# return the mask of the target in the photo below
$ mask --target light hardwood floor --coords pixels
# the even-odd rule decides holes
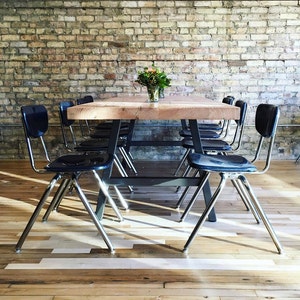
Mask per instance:
[[[31,170],[27,161],[0,161],[0,254],[0,299],[82,300],[107,299],[127,300],[142,299],[146,300],[163,299],[228,299],[300,299],[300,164],[296,165],[293,161],[272,162],[270,170],[265,174],[249,178],[284,248],[284,255],[277,254],[275,247],[263,225],[257,225],[250,212],[246,210],[232,186],[229,183],[216,206],[218,221],[213,223],[207,221],[190,248],[189,253],[185,254],[181,251],[203,207],[203,202],[201,197],[184,223],[179,223],[180,212],[173,208],[179,196],[173,187],[162,187],[158,188],[138,187],[132,195],[124,188],[121,189],[129,204],[131,210],[122,212],[125,218],[123,223],[117,222],[111,209],[106,207],[103,223],[107,232],[116,248],[116,254],[110,254],[84,210],[76,195],[70,194],[64,199],[58,212],[53,212],[46,223],[37,221],[24,244],[22,252],[18,254],[14,251],[15,244],[45,187],[50,177],[36,174]],[[137,162],[137,167],[148,173],[151,166],[158,173],[171,173],[175,167],[173,163],[151,163]],[[82,180],[85,191],[94,205],[97,195],[95,184],[91,177],[85,176]],[[215,186],[216,179],[212,177],[212,186]]]

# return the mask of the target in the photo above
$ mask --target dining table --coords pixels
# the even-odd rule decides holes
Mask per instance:
[[[199,120],[238,120],[240,112],[237,107],[196,95],[171,95],[159,100],[159,102],[148,102],[146,95],[120,95],[120,96],[96,100],[92,102],[71,107],[67,111],[67,117],[71,120],[112,120],[111,134],[108,145],[108,153],[114,155],[116,150],[121,123],[122,121],[153,120],[188,120],[194,145],[194,152],[203,153],[198,125]],[[198,186],[202,178],[193,176],[143,176],[143,174],[125,177],[112,175],[112,167],[103,173],[103,180],[107,185],[130,186]],[[96,212],[98,218],[102,218],[106,199],[100,191],[98,198]],[[203,193],[206,205],[211,198],[211,192],[209,182],[207,182],[203,189]],[[213,209],[208,218],[212,222],[216,221],[216,215]]]

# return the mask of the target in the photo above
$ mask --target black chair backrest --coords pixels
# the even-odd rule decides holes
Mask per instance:
[[[80,120],[79,123],[81,131],[82,136],[85,136],[85,133],[83,132],[87,131],[88,136],[89,135],[91,134],[91,130],[90,125],[88,120]],[[77,105],[89,103],[93,102],[94,100],[92,96],[89,95],[82,98],[77,99]]]
[[[235,106],[240,108],[240,118],[237,120],[235,120],[236,126],[235,132],[231,144],[233,151],[237,151],[240,147],[241,146],[244,129],[245,122],[247,111],[248,106],[247,103],[241,100],[239,100],[235,102]],[[235,144],[235,147],[232,146],[234,146]]]
[[[42,105],[30,105],[28,106],[22,106],[21,109],[22,118],[24,126],[24,128],[28,137],[32,138],[36,138],[41,137],[45,134],[48,129],[48,114],[46,108]]]
[[[27,106],[22,106],[21,111],[23,126],[26,139],[26,142],[30,160],[31,165],[34,171],[40,173],[45,173],[45,168],[41,169],[37,168],[35,164],[34,151],[31,141],[33,139],[39,139],[43,149],[44,153],[44,157],[49,163],[50,160],[45,142],[44,141],[44,135],[48,129],[48,114],[46,108],[42,105],[29,105]],[[36,150],[40,156],[41,150],[38,146]]]
[[[244,124],[246,116],[247,110],[247,103],[241,100],[237,100],[239,101],[236,101],[235,106],[240,108],[240,116],[239,120],[236,120],[237,125],[242,126],[240,125]]]
[[[223,120],[222,123],[222,129],[220,135],[224,136],[223,137],[223,138],[227,137],[229,131],[230,125],[230,120]],[[232,96],[225,96],[227,97],[223,98],[222,103],[230,105],[233,105],[235,98]]]
[[[229,105],[233,105],[234,101],[235,98],[232,96],[225,96],[227,97],[223,98],[222,103],[229,104]]]
[[[62,125],[67,126],[67,127],[72,125],[75,121],[73,120],[69,120],[67,117],[67,109],[70,107],[74,106],[74,103],[71,101],[63,101],[59,103],[59,111]]]
[[[88,103],[95,101],[94,100],[92,96],[88,95],[89,96],[86,96],[82,98],[77,99],[77,103],[78,105]]]
[[[269,145],[266,157],[266,163],[264,169],[259,173],[263,173],[267,171],[270,165],[271,159],[272,149],[274,144],[277,127],[280,114],[280,110],[277,106],[270,104],[259,104],[256,110],[255,121],[255,127],[258,133],[260,134],[260,138],[254,159],[251,161],[253,162],[257,161],[260,155],[264,139],[268,139]]]
[[[259,134],[265,138],[269,138],[274,136],[276,132],[278,122],[280,113],[279,109],[277,106],[270,104],[259,104],[257,108],[255,120],[255,127]]]

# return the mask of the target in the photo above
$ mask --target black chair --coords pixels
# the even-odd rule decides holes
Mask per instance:
[[[247,108],[248,108],[247,103],[241,100],[237,100],[235,104],[236,107],[240,108],[240,118],[237,120],[235,120],[235,129],[234,134],[232,140],[228,142],[222,139],[203,139],[201,143],[204,153],[211,152],[215,152],[220,154],[222,153],[224,154],[230,152],[234,152],[238,150],[241,145],[244,128],[245,120],[246,120]],[[185,162],[189,153],[194,149],[193,141],[191,137],[185,137],[182,141],[182,147],[186,149],[186,150],[174,174],[177,175],[180,169],[181,169]],[[190,170],[189,166],[184,170],[183,176],[186,176]]]
[[[46,108],[42,105],[31,105],[21,107],[21,111],[25,137],[31,165],[34,171],[41,174],[48,173],[54,173],[54,175],[42,196],[20,238],[16,246],[16,251],[20,252],[23,244],[37,218],[47,199],[57,182],[61,182],[49,206],[52,207],[56,205],[64,195],[67,189],[72,186],[77,192],[80,199],[110,251],[114,253],[114,248],[97,216],[93,210],[88,200],[82,190],[79,183],[79,178],[82,173],[88,172],[92,172],[101,190],[115,210],[120,220],[123,219],[110,196],[106,187],[97,172],[103,170],[110,168],[113,161],[113,156],[105,153],[101,154],[97,153],[87,154],[69,154],[60,156],[54,160],[50,160],[45,141],[44,136],[48,129],[48,114]],[[38,168],[35,157],[35,153],[41,151],[40,146],[37,150],[38,144],[33,141],[39,139],[47,164],[42,168]],[[42,220],[47,220],[48,214],[47,212]],[[50,212],[51,208],[46,211]]]
[[[247,111],[248,106],[247,103],[241,100],[235,102],[235,106],[240,108],[240,118],[237,120],[235,120],[235,125],[236,127],[231,143],[221,139],[216,139],[202,140],[202,147],[204,153],[208,153],[221,154],[226,155],[233,152],[238,151],[241,145]],[[182,159],[178,167],[177,166],[176,174],[178,172],[185,162],[190,152],[194,150],[193,142],[191,138],[184,138],[182,141],[182,145],[186,150]],[[191,187],[187,186],[182,193],[176,205],[176,209],[179,209],[181,206]],[[182,176],[185,177],[191,172],[192,168],[188,163],[187,166]],[[194,176],[197,176],[197,171],[194,171]],[[249,208],[246,202],[245,203],[246,208],[249,209]],[[177,191],[179,191],[181,187],[177,187]]]
[[[109,138],[111,133],[112,121],[108,120],[91,125],[90,121],[86,120],[82,121],[81,119],[79,123],[80,124],[83,137],[84,136],[85,136],[84,132],[87,131],[88,135],[93,138]],[[126,138],[126,137],[129,133],[130,128],[129,123],[125,122],[122,122],[120,128],[120,134],[119,132],[120,137]],[[94,102],[94,98],[90,95],[88,95],[81,98],[77,99],[77,105],[79,105]]]
[[[187,207],[184,216],[189,212],[203,186],[208,179],[211,173],[218,173],[221,178],[220,182],[207,206],[201,216],[184,247],[185,252],[194,239],[198,231],[205,221],[209,213],[213,208],[217,200],[225,185],[227,179],[230,179],[241,197],[249,206],[258,224],[262,220],[279,253],[283,251],[278,239],[254,192],[244,174],[261,174],[267,171],[270,165],[271,157],[279,116],[279,107],[268,104],[260,104],[256,109],[255,126],[256,130],[259,135],[259,141],[255,156],[251,162],[242,156],[236,155],[214,155],[194,153],[190,153],[188,157],[188,161],[190,165],[201,173],[201,181]],[[264,168],[260,170],[253,164],[260,156],[262,147],[265,141],[268,141],[268,151],[266,155]],[[185,219],[181,217],[181,222]]]
[[[108,140],[111,134],[111,125],[104,123],[99,125],[105,125],[105,131],[98,135],[91,138],[86,138],[83,141],[77,142],[74,132],[73,128],[74,120],[69,120],[67,117],[67,109],[75,104],[71,101],[62,101],[59,106],[59,110],[63,137],[66,148],[70,148],[69,142],[67,138],[67,134],[64,128],[68,128],[70,132],[72,142],[71,143],[71,150],[74,146],[77,151],[98,151],[99,147],[106,149],[108,144]],[[119,140],[117,147],[122,157],[129,168],[137,175],[137,171],[134,165],[130,156],[125,149],[127,142],[123,135]],[[127,176],[126,172],[117,156],[115,158],[119,170],[122,175]]]
[[[218,140],[225,139],[228,134],[230,126],[230,120],[222,120],[218,123],[202,123],[198,124],[198,127],[202,142],[203,146],[206,140],[214,140],[214,139]],[[188,125],[186,120],[181,120],[181,124],[182,128],[179,132],[179,135],[184,138],[182,142],[184,148],[184,143],[186,143],[187,148],[193,148],[192,141],[191,136],[192,138],[191,132]],[[189,152],[190,151],[185,151],[184,155],[180,160],[178,165],[174,173],[174,176],[177,176],[179,171],[183,165]],[[223,104],[233,105],[234,101],[234,97],[230,96],[226,96],[222,101]]]
[[[74,132],[73,126],[75,122],[74,120],[69,120],[67,117],[67,109],[75,104],[71,101],[62,101],[59,105],[59,110],[60,122],[64,144],[67,149],[69,149],[84,152],[107,151],[108,147],[110,133],[101,138],[91,138],[87,137],[82,141],[78,141]],[[128,167],[133,170],[135,174],[137,174],[136,170],[130,157],[125,149],[126,145],[126,140],[121,138],[118,141],[117,148]],[[114,164],[119,172],[123,177],[129,177],[117,154],[114,154]],[[124,208],[128,210],[128,205],[123,197],[121,197],[121,194],[116,186],[114,187]],[[128,186],[129,191],[133,193],[133,188],[130,186]]]
[[[86,135],[90,136],[92,134],[92,130],[94,130],[94,126],[91,126],[89,121],[87,120],[80,120],[79,123],[82,135],[82,136],[86,136]],[[88,95],[81,98],[77,99],[77,105],[79,105],[94,102],[94,100],[92,96],[90,95]],[[85,134],[85,130],[87,131]],[[95,127],[97,126],[96,124]]]
[[[218,132],[214,130],[203,129],[199,129],[200,134],[202,139],[214,139],[221,138],[221,133]],[[190,137],[192,136],[191,132],[189,128],[184,128],[186,129],[182,129],[179,131],[179,135],[182,137]],[[183,122],[184,121],[180,122],[183,123]]]
[[[69,120],[67,117],[67,108],[74,106],[74,102],[70,101],[63,101],[59,103],[59,110],[60,122],[64,144],[66,148],[70,151],[75,150],[81,152],[100,152],[107,151],[108,147],[108,141],[107,137],[103,139],[84,138],[84,141],[77,142],[76,136],[74,132],[73,126],[75,122],[74,120]],[[126,144],[126,140],[119,140],[118,145],[117,145],[120,152],[126,162],[131,167],[132,163],[126,152],[124,148]],[[114,155],[114,164],[122,176],[126,177],[128,176],[117,155]],[[115,191],[124,209],[128,209],[128,205],[124,198],[116,186],[114,186]],[[128,186],[131,193],[133,191],[132,187]],[[69,135],[66,130],[68,127]],[[71,141],[69,141],[68,136],[70,137]],[[54,209],[58,209],[55,206]]]
[[[223,120],[219,122],[221,123],[199,123],[198,126],[199,131],[202,139],[215,139],[224,138],[227,136],[229,129],[230,121],[228,120]],[[191,137],[191,132],[188,125],[187,124],[186,120],[182,120],[181,122],[182,128],[179,132],[180,137]],[[222,103],[230,105],[233,105],[234,101],[234,97],[230,96],[225,96],[227,97],[223,98]]]
[[[198,128],[201,130],[208,130],[219,131],[224,132],[224,136],[225,135],[225,131],[229,129],[227,128],[229,120],[227,120],[220,120],[219,122],[215,123],[207,123],[209,122],[200,123],[198,124]],[[223,98],[222,103],[226,104],[233,105],[235,98],[232,96],[225,96],[227,97]]]
[[[133,130],[133,122],[121,122],[119,134],[120,139],[122,139],[124,143],[127,143],[123,147],[119,147],[119,151],[121,152],[123,159],[124,163],[121,165],[127,166],[133,171],[135,175],[137,175],[137,171],[133,163],[133,158],[131,154],[127,149],[131,148],[130,147],[130,141],[132,136]],[[111,135],[112,121],[108,120],[98,123],[92,127],[87,119],[79,122],[81,128],[82,136],[85,136],[86,131],[88,136],[94,139],[109,139]],[[93,102],[94,100],[92,96],[89,95],[82,98],[77,99],[77,105],[79,105]]]
[[[101,139],[87,138],[82,141],[77,141],[76,135],[73,126],[75,122],[74,120],[69,120],[67,117],[67,109],[75,105],[72,101],[63,101],[59,103],[59,110],[60,122],[64,144],[67,149],[71,151],[75,150],[81,152],[96,152],[107,151],[108,147],[108,138]],[[119,139],[117,147],[125,161],[132,169],[132,163],[130,158],[125,150],[126,142],[124,139]],[[129,177],[121,162],[118,156],[115,153],[114,158],[114,164],[117,168],[122,177]],[[116,186],[114,188],[123,207],[123,208],[128,209],[128,205],[127,203]],[[133,190],[131,186],[128,187],[131,193]]]

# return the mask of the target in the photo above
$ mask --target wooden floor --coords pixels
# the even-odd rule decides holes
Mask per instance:
[[[58,212],[53,212],[46,223],[37,221],[25,242],[21,253],[15,253],[14,247],[50,177],[36,174],[30,169],[27,161],[0,161],[0,267],[0,300],[7,299],[75,300],[114,299],[120,300],[189,299],[300,299],[300,166],[291,161],[273,162],[271,168],[265,175],[253,176],[249,178],[284,248],[284,254],[278,255],[274,245],[262,224],[256,224],[254,218],[245,208],[232,186],[228,184],[216,208],[218,220],[214,223],[206,222],[191,247],[188,254],[183,254],[182,249],[203,207],[202,195],[184,223],[178,223],[181,212],[173,208],[179,196],[173,187],[138,187],[132,195],[125,187],[122,191],[130,206],[130,211],[122,211],[126,221],[118,223],[110,207],[106,208],[103,224],[116,249],[116,254],[109,253],[77,197],[71,193],[64,199]],[[174,169],[174,163],[140,163],[136,166],[146,172],[151,166],[160,174],[170,174]],[[81,180],[86,193],[94,206],[97,195],[97,189],[92,177],[86,176]],[[212,177],[212,187],[217,181]]]

